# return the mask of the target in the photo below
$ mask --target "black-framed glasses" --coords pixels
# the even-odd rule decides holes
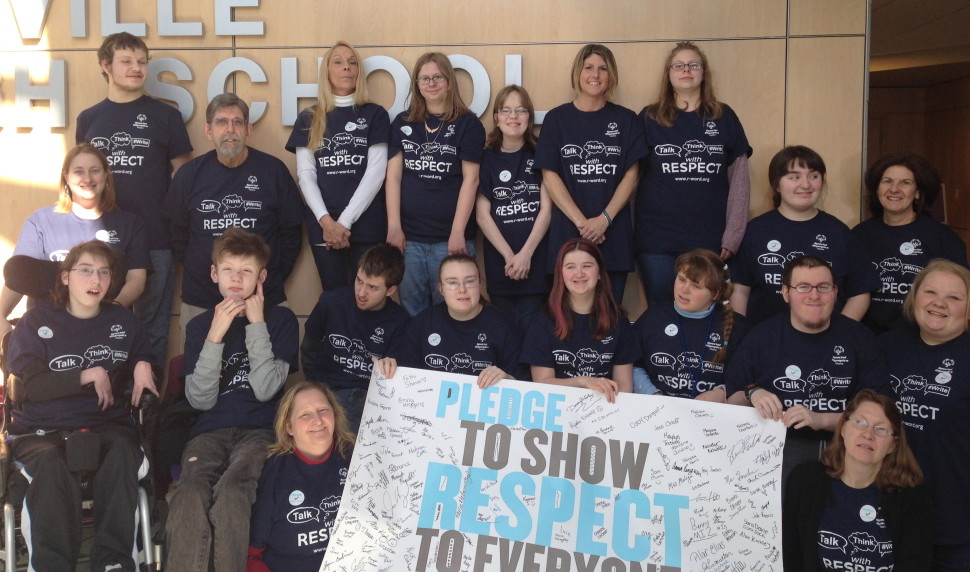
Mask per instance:
[[[836,287],[833,283],[828,282],[824,282],[816,285],[812,285],[807,283],[801,283],[794,285],[788,285],[788,287],[802,294],[807,294],[815,290],[822,294],[832,293]]]
[[[681,72],[688,68],[691,71],[698,71],[703,69],[703,64],[696,62],[689,63],[676,63],[671,65],[669,69],[679,72]]]

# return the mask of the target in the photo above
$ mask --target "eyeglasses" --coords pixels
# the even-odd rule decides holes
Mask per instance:
[[[70,269],[74,271],[84,278],[90,278],[96,274],[102,279],[110,279],[112,275],[112,271],[107,268],[101,268],[97,269],[90,266],[80,266]]]
[[[528,109],[524,107],[510,108],[507,107],[499,109],[498,113],[501,116],[506,117],[514,114],[515,116],[528,115],[529,113]]]
[[[824,282],[816,285],[812,285],[807,283],[800,283],[796,285],[788,285],[788,287],[800,293],[805,294],[812,292],[812,290],[816,290],[821,294],[825,294],[833,292],[836,287],[833,283],[828,282]]]
[[[878,425],[870,426],[869,422],[864,419],[852,417],[847,417],[846,419],[851,426],[861,431],[865,431],[866,429],[871,427],[873,433],[876,437],[887,438],[893,434],[891,429],[883,425]]]
[[[462,281],[456,280],[447,280],[442,283],[448,290],[458,290],[463,287],[467,290],[479,287],[480,283],[480,278],[468,278]]]
[[[223,117],[215,117],[211,123],[213,125],[220,128],[226,128],[230,123],[235,128],[240,128],[244,127],[247,123],[246,119],[240,118],[234,118],[230,119]]]
[[[438,84],[446,81],[445,75],[437,74],[433,76],[421,76],[417,78],[416,83],[419,85],[426,85],[433,82],[433,83]]]
[[[696,62],[689,63],[676,63],[671,65],[669,69],[679,72],[681,72],[688,68],[691,71],[698,71],[703,69],[703,64]]]

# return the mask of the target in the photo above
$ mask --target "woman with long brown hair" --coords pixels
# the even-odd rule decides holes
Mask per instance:
[[[693,248],[703,248],[713,251],[724,261],[737,252],[744,234],[748,216],[750,189],[748,158],[752,152],[740,121],[734,111],[715,97],[713,72],[705,53],[694,42],[678,42],[668,55],[664,65],[657,101],[643,109],[639,116],[645,127],[648,154],[643,162],[636,198],[636,252],[649,303],[665,302],[671,299],[670,285],[674,282],[674,258]]]
[[[479,170],[485,137],[483,125],[461,100],[454,70],[447,56],[439,52],[428,52],[418,58],[413,68],[410,106],[392,122],[386,183],[387,241],[404,252],[406,271],[399,290],[402,305],[413,317],[425,308],[442,300],[437,288],[437,274],[441,261],[450,254],[474,254],[475,223],[471,220],[479,181]]]
[[[825,570],[892,570],[896,572],[929,571],[933,549],[932,512],[928,492],[922,484],[923,474],[907,442],[900,413],[893,399],[864,388],[849,403],[837,426],[831,443],[823,452],[821,460],[798,465],[788,479],[783,512],[783,536],[784,568],[786,572]]]

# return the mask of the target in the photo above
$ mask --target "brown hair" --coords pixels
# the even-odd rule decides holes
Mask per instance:
[[[896,447],[884,458],[876,477],[875,484],[881,490],[894,490],[913,487],[923,483],[923,473],[918,464],[912,451],[908,445],[899,410],[891,398],[867,388],[859,391],[848,404],[844,413],[838,422],[831,443],[822,453],[821,462],[826,467],[828,475],[833,478],[839,478],[844,474],[846,449],[844,440],[841,434],[844,424],[863,402],[871,402],[879,406],[889,421]]]
[[[212,251],[212,263],[216,266],[227,256],[250,257],[254,258],[260,271],[267,268],[270,256],[270,250],[264,239],[260,236],[238,228],[229,228],[223,234],[214,240]]]
[[[58,309],[66,309],[70,301],[69,287],[63,283],[62,277],[64,273],[69,273],[75,267],[82,256],[86,254],[105,263],[111,271],[112,279],[109,288],[101,302],[102,305],[112,303],[124,282],[122,257],[120,253],[100,240],[92,240],[74,246],[68,253],[64,260],[60,262],[58,278],[55,282],[52,289],[52,298],[54,307]]]
[[[319,67],[318,76],[318,100],[316,105],[312,107],[313,117],[309,134],[307,147],[313,151],[319,150],[323,144],[327,129],[327,114],[336,108],[335,98],[329,78],[329,65],[335,51],[339,47],[346,47],[352,52],[352,56],[358,63],[358,74],[354,94],[354,106],[360,106],[369,103],[366,82],[366,75],[363,69],[363,63],[356,49],[345,41],[338,41],[329,49],[325,53]]]
[[[219,94],[212,98],[206,108],[206,123],[211,124],[217,111],[224,108],[232,107],[236,107],[240,110],[247,125],[249,122],[249,108],[248,104],[234,93],[227,92]]]
[[[548,302],[548,311],[555,324],[555,335],[561,340],[568,339],[575,325],[571,303],[563,276],[564,259],[570,252],[580,251],[591,255],[597,264],[599,276],[594,293],[594,301],[589,321],[593,340],[601,340],[610,335],[620,319],[627,319],[623,308],[614,300],[609,277],[602,253],[596,245],[587,239],[577,237],[569,240],[562,246],[557,256],[554,271],[553,283]]]
[[[87,153],[93,155],[98,159],[105,174],[104,188],[99,196],[97,208],[103,213],[119,210],[116,200],[116,192],[114,187],[113,178],[108,162],[103,153],[97,148],[89,143],[80,143],[68,151],[63,161],[61,175],[61,189],[54,209],[56,213],[65,214],[71,212],[73,204],[72,193],[67,182],[67,178],[71,164],[76,157],[83,153]]]
[[[911,323],[915,323],[915,299],[925,280],[931,273],[936,272],[948,273],[957,277],[962,280],[967,291],[965,296],[970,300],[970,270],[961,265],[945,259],[937,258],[929,262],[915,278],[905,299],[903,304],[902,313],[905,319]]]
[[[401,250],[385,242],[377,244],[366,250],[359,260],[358,269],[368,276],[380,277],[384,278],[385,286],[389,288],[400,284],[403,278],[405,267],[403,254]]]
[[[688,41],[681,41],[669,52],[663,67],[658,96],[658,101],[647,108],[647,116],[661,125],[667,127],[672,126],[676,120],[678,111],[675,92],[670,81],[669,73],[674,57],[682,51],[689,50],[694,51],[699,57],[704,70],[704,74],[701,84],[701,99],[696,111],[698,116],[704,119],[720,119],[723,114],[723,105],[716,99],[713,83],[713,73],[709,66],[707,56],[695,43]]]
[[[829,263],[820,257],[813,255],[803,255],[797,256],[786,263],[783,270],[782,287],[791,287],[791,281],[795,268],[805,268],[809,269],[817,267],[823,267],[828,269],[833,283],[837,286],[836,277]]]
[[[607,101],[612,101],[619,82],[618,70],[615,58],[611,50],[604,45],[598,44],[587,44],[578,52],[573,62],[571,73],[571,86],[578,94],[580,91],[579,83],[581,74],[586,59],[593,55],[598,55],[603,58],[606,64],[609,83],[604,92],[604,96]]]
[[[708,289],[713,293],[715,303],[723,301],[723,305],[722,334],[722,345],[715,354],[713,359],[713,363],[721,363],[725,361],[728,351],[728,344],[734,324],[735,314],[729,300],[733,292],[733,286],[728,268],[718,255],[709,250],[700,248],[689,251],[678,256],[675,262],[676,272],[683,273],[687,279]]]
[[[113,63],[113,58],[115,51],[123,49],[132,50],[144,50],[147,60],[151,59],[147,45],[142,39],[127,32],[119,32],[108,36],[103,41],[97,53],[98,61],[100,65],[103,61],[109,65]],[[108,81],[108,75],[101,69],[101,73],[105,80]]]
[[[530,151],[535,151],[537,139],[534,132],[535,122],[534,117],[535,113],[533,103],[527,91],[519,85],[507,85],[501,89],[495,97],[492,111],[494,126],[486,137],[485,148],[497,153],[501,151],[501,147],[504,135],[498,125],[498,116],[500,109],[504,106],[507,99],[512,93],[518,94],[522,102],[522,106],[527,109],[529,115],[526,129],[523,134],[524,142],[524,148]]]
[[[295,449],[293,436],[288,433],[287,429],[293,409],[296,396],[303,391],[315,390],[321,392],[332,408],[334,417],[333,438],[334,451],[340,454],[342,458],[347,459],[351,456],[356,439],[355,434],[350,431],[346,414],[332,390],[325,385],[305,380],[297,383],[288,389],[280,400],[274,424],[276,441],[268,447],[268,457],[281,454],[292,453]]]
[[[781,203],[781,196],[779,190],[780,180],[791,171],[793,167],[800,166],[822,174],[823,186],[825,181],[826,167],[823,159],[817,152],[805,146],[799,145],[785,147],[774,155],[770,161],[768,171],[769,183],[773,193],[772,200],[774,207],[778,208]]]
[[[913,181],[918,192],[912,204],[912,210],[918,215],[927,211],[935,202],[942,192],[942,184],[937,170],[927,161],[921,157],[914,155],[888,155],[879,159],[866,170],[864,180],[868,193],[868,206],[873,216],[881,217],[884,210],[878,196],[878,189],[885,172],[889,167],[898,166],[906,168],[913,173]]]
[[[428,52],[419,57],[413,68],[411,79],[410,102],[405,120],[409,122],[422,122],[427,120],[428,116],[427,104],[424,97],[421,93],[417,81],[421,68],[428,63],[435,63],[444,77],[447,84],[447,89],[445,103],[445,111],[441,118],[442,121],[452,121],[469,112],[459,93],[454,69],[446,55],[439,52]]]

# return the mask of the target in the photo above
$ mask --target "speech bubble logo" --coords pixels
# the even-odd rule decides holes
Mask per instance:
[[[688,154],[693,153],[700,153],[706,150],[706,144],[699,140],[691,140],[687,141],[683,144],[683,148]]]
[[[112,135],[110,139],[111,143],[116,146],[126,146],[130,145],[131,141],[131,136],[128,134],[123,132],[119,132]]]
[[[561,147],[561,156],[564,158],[581,158],[583,155],[583,150],[580,146],[573,144],[569,144]]]
[[[774,380],[772,384],[775,388],[782,392],[791,393],[802,391],[806,383],[800,379],[791,379],[787,377],[779,377]]]
[[[222,206],[226,209],[234,209],[242,207],[244,202],[243,198],[240,195],[234,194],[228,195],[222,199]]]
[[[111,358],[112,350],[108,346],[102,345],[97,346],[93,346],[84,352],[84,357],[90,362],[94,362]]]
[[[573,353],[565,350],[554,350],[553,353],[554,360],[557,365],[568,365],[574,368],[577,368],[577,358]]]
[[[351,144],[354,138],[348,133],[344,132],[340,132],[333,136],[332,141],[338,146],[342,146]]]
[[[107,152],[111,147],[111,143],[109,139],[105,137],[96,137],[91,140],[90,144],[103,152]]]
[[[207,213],[211,212],[220,213],[222,207],[221,203],[217,201],[208,199],[202,201],[196,209],[200,212]]]
[[[452,356],[451,363],[460,368],[467,368],[471,366],[472,360],[471,356],[466,353],[460,353]]]
[[[874,536],[873,536],[867,532],[855,532],[850,535],[848,540],[855,552],[875,552],[877,548],[877,542]]]
[[[331,334],[327,337],[332,347],[339,350],[343,350],[349,353],[352,346],[351,339],[345,336],[338,334]]]
[[[65,371],[81,367],[85,359],[78,355],[68,354],[56,357],[50,360],[48,368],[54,371]]]
[[[689,368],[696,368],[701,365],[701,356],[695,352],[683,352],[678,356],[678,360],[682,366]]]
[[[902,381],[902,387],[904,391],[911,391],[918,392],[924,390],[928,382],[924,377],[917,375],[912,375],[905,377]]]
[[[596,141],[587,141],[584,146],[584,150],[590,155],[596,154],[600,154],[604,152],[606,147],[602,142]]]
[[[766,253],[758,256],[758,263],[763,266],[777,266],[784,268],[786,261],[785,256],[775,253]]]
[[[650,355],[650,361],[654,366],[661,367],[667,367],[674,370],[678,360],[672,355],[664,352],[658,352]]]
[[[579,359],[586,363],[594,363],[600,360],[600,353],[590,348],[583,348],[578,350],[576,354]]]
[[[820,387],[830,385],[831,381],[831,376],[829,372],[820,368],[814,370],[807,376],[805,380],[810,391],[814,390]]]
[[[679,146],[668,144],[663,144],[655,146],[654,153],[659,156],[664,156],[675,155],[682,158],[683,150]]]
[[[840,535],[832,532],[819,530],[818,546],[830,549],[837,549],[846,554],[847,543],[846,539]]]
[[[900,270],[902,263],[898,258],[892,257],[894,258],[887,258],[883,260],[879,263],[879,269],[882,273],[891,272],[896,272]]]
[[[287,515],[287,521],[293,524],[302,524],[312,520],[320,522],[320,510],[316,507],[299,507],[291,510]]]
[[[425,364],[432,368],[437,369],[446,369],[450,363],[449,359],[443,355],[437,354],[430,354],[425,357]]]

